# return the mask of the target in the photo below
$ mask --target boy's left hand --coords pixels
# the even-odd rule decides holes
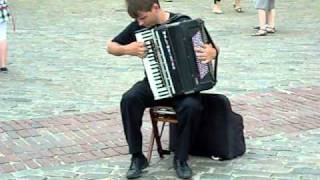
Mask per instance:
[[[202,61],[204,63],[208,63],[212,61],[217,55],[217,50],[214,48],[213,48],[212,44],[205,44],[201,47],[195,48],[196,55],[198,59]]]

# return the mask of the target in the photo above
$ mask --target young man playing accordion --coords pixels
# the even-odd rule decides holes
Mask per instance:
[[[178,121],[177,146],[174,153],[174,165],[178,177],[183,178],[192,178],[192,171],[187,163],[190,144],[192,137],[191,128],[196,122],[200,120],[201,112],[203,108],[199,93],[178,96],[168,99],[155,100],[146,77],[143,80],[138,82],[124,94],[121,101],[121,111],[122,119],[125,135],[129,148],[129,153],[132,154],[131,163],[130,167],[127,173],[129,179],[140,177],[143,169],[147,167],[148,163],[142,151],[142,135],[141,130],[143,113],[146,108],[163,104],[169,104],[176,110]],[[147,50],[144,44],[136,41],[135,32],[143,28],[166,23],[169,19],[176,14],[161,9],[158,0],[126,0],[127,9],[128,13],[134,20],[121,32],[117,36],[107,43],[107,51],[111,54],[118,56],[127,55],[135,56],[142,58],[146,56]],[[204,44],[202,47],[195,49],[197,57],[205,63],[211,62],[216,57],[217,53],[216,49],[210,44]]]

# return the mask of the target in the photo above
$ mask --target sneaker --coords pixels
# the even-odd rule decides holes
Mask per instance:
[[[131,164],[126,176],[129,179],[134,179],[140,177],[142,174],[142,170],[146,168],[148,166],[148,162],[146,158],[144,157],[146,156],[141,156],[143,157],[133,157],[131,160]]]

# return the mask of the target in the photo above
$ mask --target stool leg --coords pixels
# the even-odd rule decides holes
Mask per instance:
[[[155,139],[154,135],[153,130],[152,130],[150,138],[148,150],[147,159],[150,164],[153,149],[154,143],[154,139]]]
[[[166,122],[163,122],[160,133],[160,137],[162,137],[162,136]]]
[[[166,122],[164,121],[161,128],[160,135],[160,139],[161,139],[164,129],[164,128],[166,124]],[[162,149],[162,154],[170,154],[170,150]],[[162,143],[161,146],[162,148]]]
[[[153,120],[152,123],[154,134],[154,136],[156,140],[157,148],[160,158],[163,158],[163,152],[160,139],[158,128],[157,123],[157,121]]]

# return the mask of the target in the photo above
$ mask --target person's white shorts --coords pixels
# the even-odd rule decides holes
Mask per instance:
[[[0,23],[0,40],[6,40],[7,38],[7,22],[2,22],[4,23]]]

